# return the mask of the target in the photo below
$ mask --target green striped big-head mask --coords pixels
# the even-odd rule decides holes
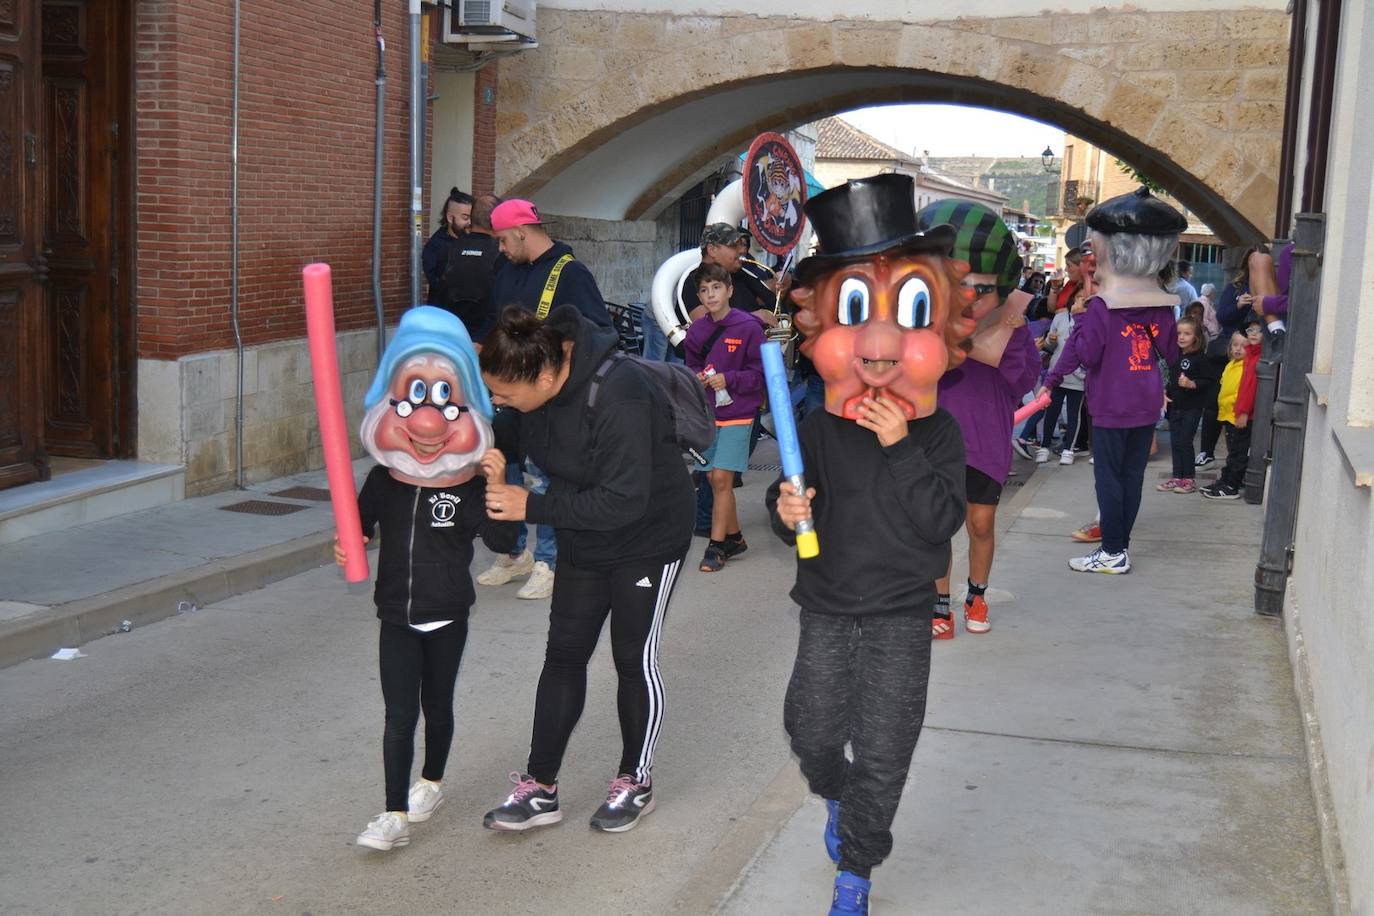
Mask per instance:
[[[970,263],[972,273],[996,276],[998,299],[1004,299],[1016,287],[1020,277],[1022,262],[1015,237],[1002,219],[986,205],[958,199],[948,199],[931,203],[917,213],[918,227],[923,230],[942,224],[952,225],[957,233],[951,257]]]

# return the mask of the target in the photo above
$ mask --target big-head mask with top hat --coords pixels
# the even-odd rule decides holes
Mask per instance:
[[[799,308],[793,322],[805,338],[799,350],[811,359],[825,383],[825,407],[829,413],[856,420],[864,397],[881,395],[895,402],[909,420],[930,415],[936,407],[936,384],[947,369],[962,363],[976,322],[966,312],[974,293],[958,286],[970,266],[949,257],[956,236],[951,226],[934,226],[923,232],[917,227],[913,179],[907,175],[887,174],[852,181],[809,199],[804,207],[819,240],[818,253],[800,262],[791,295]]]

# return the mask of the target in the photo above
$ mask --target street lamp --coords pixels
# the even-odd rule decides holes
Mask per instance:
[[[1047,145],[1041,156],[1043,167],[1046,173],[1052,172],[1054,164],[1054,153],[1051,147]]]

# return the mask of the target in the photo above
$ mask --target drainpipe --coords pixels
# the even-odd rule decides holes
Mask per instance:
[[[240,58],[241,0],[234,0],[233,23],[231,182],[231,314],[237,361],[236,404],[235,420],[236,484],[237,489],[245,489],[245,477],[243,456],[244,438],[244,348],[239,319],[239,248],[238,163],[240,96]]]
[[[421,260],[423,241],[423,163],[421,158],[423,147],[423,112],[425,93],[421,77],[422,0],[410,0],[410,45],[409,65],[410,87],[410,176],[411,194],[410,299],[409,305],[420,304],[423,278]]]
[[[1318,318],[1322,249],[1324,244],[1325,214],[1300,212],[1296,217],[1288,318],[1288,332],[1284,350],[1284,368],[1279,378],[1278,397],[1273,409],[1273,462],[1259,561],[1255,574],[1255,611],[1261,615],[1278,616],[1282,613],[1288,578],[1291,572],[1302,469],[1308,399],[1306,379],[1312,368]]]
[[[385,348],[385,323],[381,281],[383,168],[384,160],[384,104],[386,77],[384,65],[385,42],[382,31],[382,0],[375,0],[374,13],[374,28],[377,47],[376,96],[376,125],[374,155],[373,245],[372,254],[372,290],[377,322],[377,356],[379,365]]]

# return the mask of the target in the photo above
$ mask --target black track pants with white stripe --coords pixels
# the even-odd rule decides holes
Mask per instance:
[[[608,613],[611,619],[611,646],[618,677],[617,700],[623,746],[617,772],[631,775],[642,784],[649,783],[654,749],[662,726],[665,695],[659,668],[659,641],[667,608],[685,553],[651,560],[636,561],[605,570],[584,570],[561,558],[556,572],[545,661],[538,685],[528,773],[542,784],[556,782],[567,743],[584,707],[588,665]]]

